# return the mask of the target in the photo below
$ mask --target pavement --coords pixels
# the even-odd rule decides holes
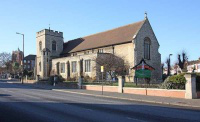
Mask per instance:
[[[96,91],[80,89],[70,89],[63,86],[52,86],[48,84],[25,84],[31,86],[32,86],[36,88],[50,89],[51,90],[63,92],[68,93],[72,93],[76,94],[92,96],[108,98],[118,99],[122,100],[126,100],[142,102],[153,103],[167,105],[172,105],[176,106],[189,107],[196,108],[200,109],[200,99],[191,99],[173,98],[166,97],[152,96],[143,95],[131,94],[120,93],[110,92],[106,92],[104,91],[102,96],[102,91]],[[10,83],[21,83],[19,82],[14,82],[10,81]]]
[[[132,100],[128,100],[127,97],[124,99],[113,98],[115,95],[109,96],[110,93],[105,92],[102,96],[100,92],[72,89],[66,89],[62,87],[58,86],[54,87],[49,85],[34,84],[36,85],[26,84],[21,84],[15,81],[10,81],[0,80],[0,122],[14,122],[18,121],[23,122],[78,122],[130,122],[173,122],[173,121],[180,122],[200,122],[200,109],[186,106],[187,107],[168,105],[160,104],[148,102],[143,102]]]

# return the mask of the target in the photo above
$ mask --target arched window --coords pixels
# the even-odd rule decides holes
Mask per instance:
[[[144,40],[144,59],[148,59],[149,61],[150,57],[150,48],[151,42],[150,38],[146,37]]]
[[[56,41],[53,41],[52,44],[52,50],[56,50]]]
[[[42,48],[42,42],[40,40],[39,45],[39,49],[41,52]]]

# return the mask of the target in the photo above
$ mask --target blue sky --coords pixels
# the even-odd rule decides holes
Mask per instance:
[[[162,63],[171,52],[173,54],[172,59],[174,63],[177,58],[177,53],[180,53],[184,48],[189,56],[189,60],[194,60],[200,57],[200,7],[200,0],[153,0],[155,1],[147,0],[5,0],[0,2],[0,51],[12,52],[18,48],[22,49],[22,36],[14,34],[17,32],[25,33],[25,55],[32,54],[36,54],[36,32],[48,27],[51,23],[51,29],[64,32],[64,41],[92,34],[110,29],[128,24],[139,21],[144,19],[144,12],[147,11],[149,19],[160,45],[160,49],[159,50],[162,56]]]

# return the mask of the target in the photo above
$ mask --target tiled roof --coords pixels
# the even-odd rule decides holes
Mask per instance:
[[[103,32],[102,32],[84,37],[72,40],[65,43],[64,44],[63,51],[61,54],[61,55],[64,54],[81,51],[89,49],[97,48],[107,46],[119,44],[130,42],[133,40],[133,36],[136,35],[139,30],[145,21],[146,20],[143,20],[135,23],[120,27],[110,30]]]
[[[24,60],[35,60],[36,55],[29,55],[25,57],[24,56]]]
[[[190,65],[196,64],[200,64],[200,59],[198,60],[188,61],[187,64]]]

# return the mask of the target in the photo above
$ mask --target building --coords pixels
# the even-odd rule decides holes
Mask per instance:
[[[35,66],[35,61],[36,55],[29,55],[25,57],[24,58],[24,69],[28,70],[29,71],[33,71]]]
[[[21,66],[22,63],[23,53],[24,52],[20,51],[19,47],[18,50],[12,52],[12,62],[16,62],[20,64]]]
[[[190,72],[200,73],[200,58],[197,60],[189,61],[186,63],[188,72],[189,72],[192,73]]]
[[[130,69],[134,66],[139,63],[142,58],[150,65],[156,69],[152,72],[152,76],[151,80],[156,82],[161,80],[162,71],[161,70],[161,55],[159,52],[159,43],[148,20],[146,15],[144,20],[131,24],[120,27],[103,32],[68,41],[64,43],[63,38],[63,32],[54,31],[49,29],[45,29],[40,31],[36,33],[37,53],[37,75],[40,75],[41,78],[48,78],[51,73],[60,75],[64,78],[70,78],[84,76],[88,76],[92,78],[99,78],[99,68],[93,68],[95,67],[99,67],[93,59],[104,55],[113,54],[119,57],[124,57],[123,60],[128,63],[129,63]],[[134,79],[134,71],[130,71],[128,75],[130,79]]]

